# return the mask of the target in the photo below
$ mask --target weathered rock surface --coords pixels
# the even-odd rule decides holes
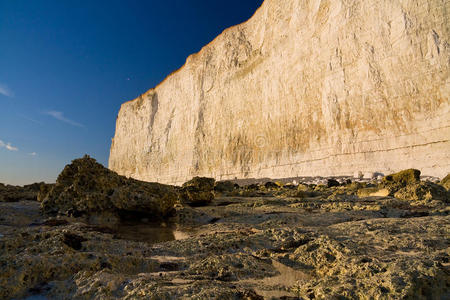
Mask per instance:
[[[39,188],[39,189],[36,199],[37,197],[37,201],[42,202],[50,191],[54,186],[54,184],[42,184]]]
[[[200,206],[205,205],[211,202],[214,198],[214,194],[213,192],[215,184],[215,180],[213,178],[199,177],[194,177],[194,178],[184,183],[179,191],[181,203],[188,204],[192,206]]]
[[[214,190],[218,192],[230,192],[235,191],[233,190],[239,186],[230,181],[219,181],[215,183]]]
[[[445,178],[444,177],[440,183],[443,186],[448,190],[450,190],[450,174],[448,174]]]
[[[414,169],[410,169],[389,175],[383,178],[381,185],[383,188],[370,195],[375,196],[381,193],[384,193],[388,195],[392,195],[399,199],[414,201],[429,201],[439,199],[439,200],[448,201],[448,194],[445,188],[440,185],[430,182],[421,182],[420,177],[421,171]]]
[[[383,181],[387,183],[397,184],[398,185],[405,186],[408,184],[413,184],[421,181],[420,180],[421,171],[416,169],[407,169],[409,170],[404,170],[397,173],[388,175],[384,177]]]
[[[122,105],[118,117],[108,167],[120,174],[147,181],[180,184],[195,176],[213,177],[217,180],[240,178],[278,178],[302,176],[321,176],[382,173],[388,174],[415,166],[425,175],[443,177],[448,174],[450,165],[449,62],[449,20],[450,2],[443,0],[394,1],[266,0],[251,19],[244,23],[226,30],[198,53],[189,57],[184,67],[167,77],[165,81],[136,99]]]
[[[391,195],[371,196],[369,190],[386,189],[384,180],[365,183],[352,183],[329,187],[325,185],[301,184],[295,190],[288,185],[274,184],[255,184],[217,194],[209,205],[195,208],[177,205],[176,224],[165,221],[156,230],[151,223],[122,224],[114,226],[86,223],[86,219],[61,217],[46,219],[39,211],[39,203],[35,201],[0,202],[0,299],[19,299],[33,295],[39,295],[51,299],[353,299],[448,299],[450,295],[450,253],[448,239],[450,227],[449,204],[439,199],[412,198],[398,199]],[[197,178],[190,183],[194,185],[209,183],[209,189],[215,184],[211,181]],[[405,182],[403,187],[414,186],[423,182],[418,182],[414,180]],[[254,191],[255,197],[243,197],[239,194]],[[154,236],[169,234],[160,238]]]
[[[67,165],[58,177],[55,185],[46,195],[42,195],[42,209],[47,214],[54,214],[77,215],[112,212],[110,213],[138,213],[155,217],[163,217],[169,215],[173,210],[174,205],[178,200],[178,194],[172,186],[155,183],[142,182],[137,180],[127,178],[107,169],[88,156],[79,159],[75,159],[71,164]]]
[[[40,189],[45,188],[52,185],[42,183],[36,183],[28,185],[21,186],[17,186],[7,185],[0,183],[0,202],[16,202],[22,200],[37,200]]]

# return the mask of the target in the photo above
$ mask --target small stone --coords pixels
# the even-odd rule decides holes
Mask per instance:
[[[159,267],[164,270],[169,271],[177,271],[179,268],[179,264],[172,262],[162,262]]]
[[[337,180],[333,179],[328,179],[327,182],[327,186],[328,188],[333,187],[339,186],[340,184]]]
[[[374,178],[376,176],[374,176],[375,174],[371,172],[368,172],[364,173],[363,179],[369,179],[369,180]]]
[[[353,177],[356,179],[362,179],[363,177],[363,173],[360,171],[358,171],[354,173]]]
[[[269,182],[271,181],[267,182],[264,184],[265,188],[270,189],[276,188],[280,187],[274,182]]]
[[[440,184],[445,188],[448,190],[450,190],[450,175],[449,173],[446,177],[441,180]]]
[[[390,193],[388,189],[381,189],[374,187],[370,188],[367,188],[359,189],[357,193],[358,197],[362,198],[365,197],[385,197],[389,195]]]
[[[75,250],[80,250],[82,247],[82,242],[87,240],[83,237],[75,234],[69,233],[64,233],[63,243],[72,248]]]

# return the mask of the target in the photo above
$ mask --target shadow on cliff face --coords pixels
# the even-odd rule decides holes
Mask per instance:
[[[153,128],[153,126],[156,114],[158,111],[159,105],[158,98],[158,94],[155,92],[151,97],[151,107],[150,124],[150,128]]]

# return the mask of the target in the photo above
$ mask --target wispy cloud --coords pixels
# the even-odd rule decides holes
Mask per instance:
[[[33,156],[37,156],[37,153],[35,152],[30,152],[32,153],[28,153],[28,155]]]
[[[5,85],[0,83],[0,94],[7,97],[13,97],[14,95],[14,93]]]
[[[20,150],[16,147],[13,147],[10,143],[6,143],[1,140],[0,141],[0,148],[5,148],[10,151],[17,151]]]
[[[44,114],[48,115],[58,120],[69,124],[75,126],[80,127],[84,127],[84,125],[75,121],[72,120],[65,117],[63,112],[58,111],[54,111],[50,110],[52,111],[45,111]]]
[[[37,124],[42,125],[43,123],[39,121],[29,117],[23,114],[18,114],[18,116],[24,119]]]

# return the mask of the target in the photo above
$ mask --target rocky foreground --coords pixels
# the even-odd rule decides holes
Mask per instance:
[[[241,186],[231,182],[218,182],[205,178],[196,178],[180,187],[147,183],[125,178],[104,168],[88,156],[65,167],[55,185],[39,185],[23,188],[0,185],[0,299],[21,299],[36,295],[44,299],[333,299],[448,299],[450,295],[450,257],[449,176],[440,182],[420,181],[420,171],[410,170],[366,182],[328,179],[324,184],[287,184],[271,182]]]

